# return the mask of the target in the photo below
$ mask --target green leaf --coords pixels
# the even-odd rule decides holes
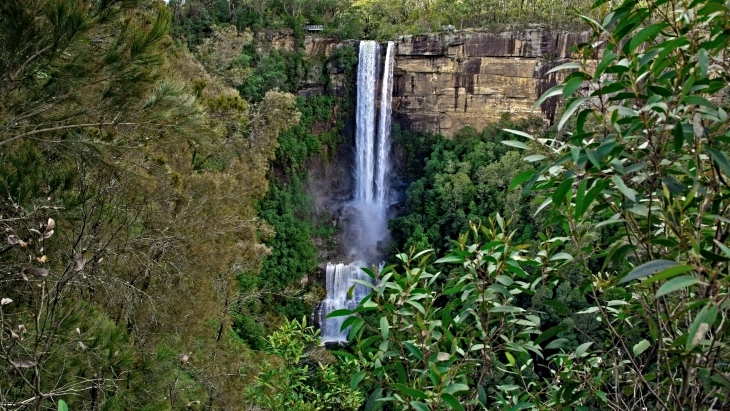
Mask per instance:
[[[730,248],[725,245],[716,239],[713,240],[713,241],[718,248],[729,258],[730,258]]]
[[[558,66],[553,68],[546,73],[546,75],[549,74],[559,71],[566,70],[574,70],[579,69],[581,68],[581,64],[576,62],[570,62]]]
[[[674,148],[676,152],[680,152],[681,149],[684,143],[684,136],[683,127],[681,123],[677,123],[674,127],[673,132],[673,136]]]
[[[679,264],[673,261],[663,260],[656,260],[643,264],[637,267],[632,270],[624,277],[617,284],[622,284],[630,281],[648,276],[663,271],[667,269],[678,265]]]
[[[460,286],[456,286],[456,287],[449,288],[443,291],[442,294],[442,295],[446,296],[456,294],[462,291],[464,287]]]
[[[559,84],[553,87],[549,90],[543,93],[532,106],[533,111],[541,106],[545,101],[551,97],[559,96],[563,95],[563,84]]]
[[[569,346],[570,345],[568,340],[564,338],[559,338],[555,340],[554,340],[548,344],[545,348],[546,349],[554,349],[565,348]]]
[[[716,165],[728,176],[730,176],[730,163],[726,155],[722,152],[709,147],[705,148],[713,159]]]
[[[422,399],[424,400],[428,398],[427,394],[421,391],[403,384],[395,383],[390,385],[395,390],[399,392],[414,398]]]
[[[715,253],[708,250],[702,249],[700,252],[701,256],[711,261],[716,262],[725,262],[730,261],[730,259],[722,255],[718,254]]]
[[[509,186],[508,190],[511,190],[523,182],[531,178],[535,172],[534,170],[527,170],[515,176]]]
[[[557,325],[541,333],[534,342],[537,346],[543,342],[568,329],[570,327],[563,325]]]
[[[662,30],[667,27],[668,23],[664,21],[648,26],[639,31],[636,35],[632,37],[629,46],[628,55],[632,52],[642,43],[656,36]]]
[[[534,184],[542,174],[544,172],[549,168],[546,164],[545,166],[541,167],[538,171],[533,173],[533,174],[523,188],[522,193],[522,198],[527,197],[530,193]]]
[[[383,341],[388,339],[389,331],[389,325],[387,317],[381,317],[380,322],[380,329]]]
[[[360,319],[362,318],[357,318],[357,319],[353,324],[349,331],[348,338],[351,342],[352,341],[364,324],[364,320]]]
[[[357,387],[362,380],[363,380],[366,375],[366,373],[362,371],[359,371],[353,375],[351,379],[350,386],[353,391],[357,389]]]
[[[533,408],[534,404],[529,402],[521,402],[517,404],[510,408],[510,411],[518,411],[520,410]]]
[[[451,394],[465,393],[466,392],[470,391],[469,387],[467,384],[461,383],[455,383],[448,386],[444,389],[444,392]]]
[[[362,340],[361,339],[359,343],[357,343],[357,347],[360,351],[364,351],[367,348],[374,344],[379,340],[380,340],[380,336],[378,335],[373,335],[369,337]]]
[[[330,352],[337,357],[341,357],[341,358],[353,360],[357,360],[356,356],[349,352],[338,350],[334,350]]]
[[[398,381],[405,382],[409,381],[404,367],[402,362],[400,361],[396,361],[398,362],[395,362],[396,373],[398,377]]]
[[[587,342],[578,346],[575,351],[575,356],[579,358],[583,356],[586,352],[586,350],[594,343],[592,342]]]
[[[669,279],[681,274],[691,271],[694,267],[687,265],[678,265],[665,269],[649,278],[641,284],[645,286],[649,285],[658,281]]]
[[[528,146],[524,143],[518,141],[512,140],[504,140],[500,143],[517,148],[524,149],[528,149]]]
[[[516,390],[520,388],[520,387],[514,384],[506,384],[502,385],[499,385],[495,387],[501,391],[503,391],[507,392]]]
[[[374,410],[378,400],[382,398],[382,394],[383,390],[382,388],[376,388],[370,395],[365,406],[365,411],[370,411]]]
[[[423,360],[423,355],[420,349],[412,343],[404,340],[403,344],[408,351],[417,359],[419,360]]]
[[[569,190],[571,189],[574,178],[569,178],[560,183],[554,192],[552,198],[552,202],[555,207],[560,206],[564,200],[565,197]]]
[[[687,337],[685,344],[685,352],[689,353],[695,346],[705,339],[706,333],[711,330],[716,318],[718,312],[718,308],[709,304],[704,306],[697,315],[688,330]]]
[[[681,277],[676,277],[668,281],[659,288],[656,293],[655,298],[658,298],[667,294],[673,292],[689,287],[696,284],[700,283],[704,284],[698,279],[692,276],[679,276]]]
[[[605,268],[611,263],[621,267],[624,263],[624,258],[627,254],[636,250],[638,248],[634,245],[630,244],[623,244],[617,247],[613,247],[610,251],[608,256],[604,262],[603,268]],[[600,223],[596,226],[603,225],[604,222]],[[647,274],[648,276],[654,272]],[[623,221],[622,219],[619,221]]]
[[[69,409],[68,405],[67,404],[64,400],[60,399],[58,401],[57,410],[60,411],[68,411]]]
[[[579,185],[576,192],[574,214],[576,219],[580,219],[579,212],[583,207],[583,202],[584,204],[587,182],[584,178]]]
[[[619,176],[613,175],[612,180],[621,193],[634,203],[638,203],[636,191],[626,186],[622,179]]]
[[[464,263],[465,261],[464,257],[459,255],[451,254],[453,255],[448,255],[435,261],[434,263],[438,264],[449,263]]]
[[[550,261],[561,260],[566,260],[571,261],[574,259],[573,256],[565,252],[561,252],[556,254],[550,258]]]
[[[358,284],[363,285],[371,289],[375,290],[377,287],[373,284],[367,281],[357,280],[352,280],[352,282]]]
[[[513,367],[517,366],[516,365],[516,361],[513,355],[508,352],[505,352],[505,355],[509,364]]]
[[[410,404],[416,411],[430,411],[429,407],[425,404],[417,401],[411,401]]]
[[[699,96],[690,95],[683,98],[682,97],[682,102],[687,104],[701,106],[709,108],[714,110],[715,106],[708,100],[704,98]]]
[[[552,198],[550,197],[551,198],[547,198],[537,209],[534,216],[536,216],[546,207],[552,203]]]
[[[487,395],[482,385],[477,386],[477,398],[480,404],[486,407]]]
[[[584,214],[597,197],[605,188],[609,183],[605,180],[601,180],[596,182],[594,186],[587,192],[584,199],[580,203],[576,202],[576,219],[580,219]],[[585,180],[582,181],[585,182]]]
[[[532,162],[536,162],[544,159],[547,158],[545,155],[539,154],[532,154],[534,155],[530,155],[523,158],[524,161],[532,163]]]
[[[423,315],[425,315],[426,314],[425,309],[423,306],[423,305],[416,301],[410,299],[405,302],[407,303],[415,308]]]
[[[619,55],[609,50],[603,51],[603,58],[601,58],[601,61],[596,68],[595,76],[600,76],[608,67]]]
[[[645,339],[634,345],[632,350],[634,355],[637,356],[644,352],[647,349],[651,346],[650,342]]]
[[[520,136],[527,138],[531,140],[534,140],[534,137],[531,135],[525,132],[518,130],[510,129],[506,129],[506,127],[503,131]]]
[[[576,90],[583,84],[584,80],[585,79],[577,77],[571,79],[564,84],[563,95],[566,98],[570,97],[571,94]]]
[[[458,399],[451,394],[447,393],[442,393],[441,395],[441,399],[449,405],[452,409],[460,411],[465,411],[464,407],[463,407]]]
[[[353,311],[348,309],[341,309],[333,311],[326,316],[326,318],[331,318],[344,316],[348,316],[353,314]]]
[[[573,114],[580,106],[581,104],[589,99],[589,97],[578,97],[580,98],[575,98],[571,100],[568,104],[562,117],[558,125],[558,131],[562,130],[562,129],[565,124]]]
[[[525,311],[524,309],[519,307],[511,306],[499,305],[501,306],[496,306],[490,309],[489,312],[492,313],[519,313]]]
[[[700,79],[706,78],[708,73],[708,69],[709,59],[706,48],[701,48],[697,54],[697,58],[698,64],[700,68]]]

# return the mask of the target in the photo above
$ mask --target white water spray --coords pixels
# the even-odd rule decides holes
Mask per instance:
[[[366,256],[388,237],[386,212],[389,205],[389,163],[392,96],[392,87],[394,56],[394,42],[388,42],[385,61],[381,73],[380,68],[380,45],[373,41],[360,41],[357,81],[355,177],[355,192],[351,206],[358,214],[351,245],[356,255]],[[369,288],[352,280],[371,281],[370,277],[361,270],[367,263],[380,262],[360,260],[349,264],[337,264],[329,263],[326,268],[327,298],[320,304],[315,312],[320,325],[322,342],[346,342],[347,331],[339,331],[346,317],[324,318],[332,311],[345,308],[352,309],[369,293]],[[379,99],[379,110],[377,110],[378,79],[381,74]]]

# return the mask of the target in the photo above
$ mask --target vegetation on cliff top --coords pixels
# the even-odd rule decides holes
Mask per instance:
[[[290,28],[297,38],[304,34],[304,24],[323,25],[323,34],[340,39],[367,39],[392,40],[398,35],[423,33],[457,29],[483,28],[501,30],[508,28],[521,28],[530,25],[540,25],[552,30],[588,28],[577,16],[575,12],[599,14],[601,10],[592,10],[590,1],[584,0],[529,2],[514,0],[460,0],[456,1],[436,0],[419,1],[415,0],[216,0],[171,0],[169,4],[178,27],[176,32],[185,37],[190,45],[197,45],[209,34],[213,25],[232,24],[240,30],[247,29],[257,32],[268,29]]]

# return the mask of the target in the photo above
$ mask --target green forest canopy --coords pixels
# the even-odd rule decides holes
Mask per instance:
[[[514,0],[299,0],[171,0],[169,4],[177,25],[176,32],[186,37],[190,44],[198,44],[214,24],[228,23],[236,25],[239,29],[248,28],[253,31],[287,28],[294,30],[295,35],[303,33],[303,24],[315,24],[324,26],[323,34],[343,39],[367,39],[392,40],[399,35],[441,31],[450,25],[455,29],[484,28],[496,29],[519,28],[529,25],[543,25],[552,29],[586,29],[585,25],[577,16],[576,11],[597,14],[606,10],[606,5],[597,10],[591,10],[591,2],[584,0],[559,1],[549,0],[527,2]]]

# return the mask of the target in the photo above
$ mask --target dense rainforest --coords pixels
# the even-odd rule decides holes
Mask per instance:
[[[730,5],[718,0],[585,1],[291,0],[7,0],[0,3],[0,285],[0,410],[452,410],[727,409],[730,405],[730,296],[729,127]],[[402,157],[403,200],[389,226],[392,238],[385,266],[367,268],[372,293],[355,308],[336,311],[330,316],[346,316],[350,343],[331,350],[323,347],[307,318],[326,292],[316,278],[323,250],[336,248],[337,229],[307,189],[311,165],[334,162],[353,117],[355,81],[333,84],[328,71],[352,80],[358,61],[355,42],[342,41],[326,59],[310,60],[304,52],[304,24],[322,25],[321,37],[390,40],[400,34],[479,29],[503,30],[534,26],[592,31],[592,40],[574,47],[574,59],[553,69],[561,80],[535,103],[561,97],[563,104],[555,125],[538,118],[513,119],[508,116],[480,131],[466,126],[449,138],[393,125],[392,138]],[[283,32],[294,40],[291,48],[274,47],[270,32]],[[321,93],[300,93],[304,83],[321,85]]]

